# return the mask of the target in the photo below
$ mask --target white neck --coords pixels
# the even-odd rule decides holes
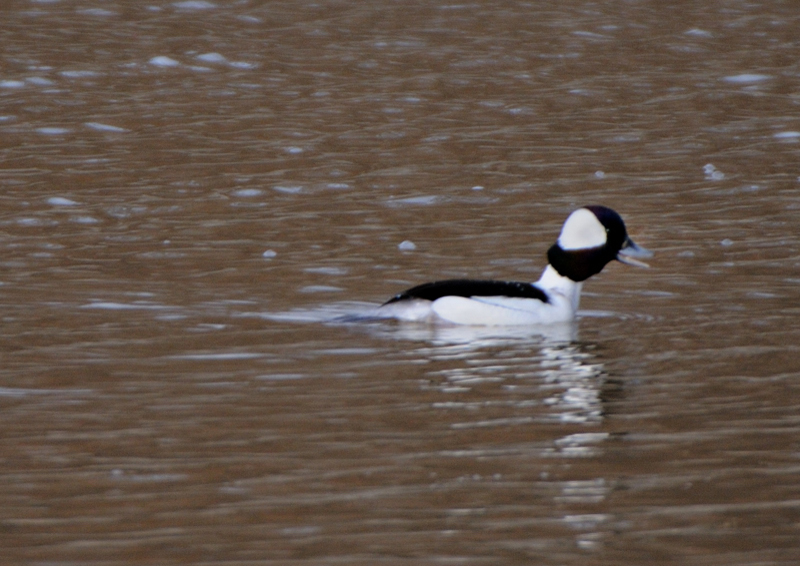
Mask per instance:
[[[552,266],[548,265],[535,285],[542,289],[555,298],[565,300],[575,313],[578,309],[582,287],[582,283],[573,281],[566,277],[561,276]]]

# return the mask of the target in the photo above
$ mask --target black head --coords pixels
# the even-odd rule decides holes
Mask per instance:
[[[624,262],[645,266],[647,265],[629,258],[633,257],[650,257],[651,253],[639,247],[628,237],[625,225],[618,213],[607,207],[596,205],[581,208],[573,212],[565,222],[557,242],[548,250],[548,261],[559,274],[576,282],[581,282],[598,273],[611,261],[617,259]]]

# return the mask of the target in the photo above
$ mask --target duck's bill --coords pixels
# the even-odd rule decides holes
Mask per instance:
[[[649,264],[646,263],[640,259],[649,258],[653,256],[653,252],[637,245],[629,238],[627,238],[622,248],[618,253],[616,259],[623,263],[639,267],[649,268]]]

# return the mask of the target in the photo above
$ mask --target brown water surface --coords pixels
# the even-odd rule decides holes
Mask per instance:
[[[800,9],[794,1],[620,2],[240,1],[14,0],[0,9],[0,317],[0,543],[4,564],[504,564],[571,565],[613,564],[794,565],[800,561],[800,239],[797,226],[800,212]],[[433,279],[464,276],[535,280],[565,216],[578,205],[605,203],[622,213],[635,240],[657,252],[649,271],[614,264],[587,284],[577,324],[551,331],[420,327],[352,320],[407,286]]]

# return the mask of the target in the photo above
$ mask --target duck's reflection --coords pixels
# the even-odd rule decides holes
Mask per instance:
[[[611,492],[610,482],[605,477],[592,477],[589,464],[589,477],[550,476],[558,460],[601,458],[610,435],[602,428],[605,417],[604,399],[618,396],[616,384],[610,379],[594,344],[579,341],[577,323],[536,328],[441,327],[402,325],[392,328],[395,338],[418,341],[418,346],[408,353],[428,362],[422,365],[427,384],[441,393],[433,403],[434,408],[449,412],[450,428],[466,433],[464,438],[487,439],[481,431],[488,428],[498,431],[490,444],[473,440],[469,450],[446,451],[448,456],[474,460],[480,470],[496,458],[498,470],[506,469],[508,460],[521,459],[525,469],[540,469],[540,481],[530,487],[551,494],[558,510],[559,521],[573,532],[576,545],[585,550],[596,550],[602,546],[609,516],[585,511],[605,501]],[[610,395],[604,392],[608,386],[613,390]],[[502,481],[502,474],[494,474],[498,481]],[[542,488],[547,483],[555,489]]]
[[[519,408],[523,405],[535,408],[526,419],[533,422],[554,421],[565,423],[599,423],[603,418],[602,391],[606,376],[603,365],[590,350],[590,345],[579,342],[577,324],[570,323],[533,328],[400,325],[394,328],[394,338],[422,342],[412,353],[428,361],[438,362],[430,372],[430,382],[446,393],[466,392],[487,383],[498,383]],[[474,426],[488,426],[485,421]]]
[[[593,352],[593,345],[579,341],[577,322],[533,326],[480,326],[432,324],[389,321],[372,317],[374,305],[362,303],[340,303],[321,308],[264,314],[260,316],[274,320],[345,325],[379,338],[414,343],[412,348],[403,348],[406,356],[413,357],[426,366],[426,378],[430,385],[446,393],[468,392],[487,383],[499,384],[516,405],[537,408],[523,420],[584,424],[601,423],[604,413],[603,398],[618,396],[612,391],[604,397],[603,392],[608,382],[603,364]],[[443,401],[450,406],[459,400]],[[494,398],[484,402],[497,403],[498,399]],[[474,426],[488,425],[475,422]]]
[[[555,522],[568,527],[580,548],[593,549],[601,545],[608,517],[601,513],[590,513],[591,507],[605,501],[611,492],[611,481],[597,476],[591,460],[603,457],[610,436],[604,424],[607,413],[606,400],[619,398],[622,390],[609,376],[596,344],[579,339],[577,322],[535,327],[495,327],[434,325],[381,320],[363,316],[349,304],[349,312],[330,313],[302,312],[281,313],[282,320],[311,321],[346,327],[357,334],[369,336],[384,344],[385,362],[406,369],[409,378],[418,380],[422,391],[415,412],[431,430],[448,429],[446,434],[434,435],[424,451],[405,453],[404,458],[419,459],[439,472],[430,488],[462,494],[463,482],[487,482],[487,491],[502,490],[506,480],[509,488],[536,492],[555,503]],[[527,483],[518,481],[519,477],[535,478]]]
[[[580,423],[599,422],[603,414],[601,403],[601,391],[605,375],[603,365],[594,359],[592,355],[583,350],[579,344],[571,343],[556,347],[546,346],[540,350],[544,388],[552,390],[552,394],[545,400],[562,422],[571,422]]]
[[[530,488],[551,496],[558,509],[558,522],[574,533],[575,544],[586,550],[596,550],[602,546],[609,516],[586,511],[606,500],[612,490],[608,478],[592,476],[590,459],[602,457],[610,436],[603,426],[606,413],[604,399],[619,395],[603,393],[607,387],[615,388],[593,343],[579,341],[577,323],[535,328],[441,327],[402,325],[391,328],[395,338],[418,341],[417,347],[408,349],[408,354],[420,359],[427,386],[439,392],[432,404],[444,412],[450,427],[462,433],[468,449],[442,451],[443,456],[464,459],[464,469],[471,469],[470,459],[477,469],[492,470],[492,461],[496,461],[496,470],[508,470],[509,461],[519,460],[513,469],[540,470],[539,479]],[[551,472],[564,469],[557,462],[576,459],[587,461],[587,467],[581,467],[589,475]],[[494,473],[492,481],[503,481],[503,473]],[[484,433],[488,428],[494,432],[488,436]],[[570,470],[578,463],[570,463]]]

